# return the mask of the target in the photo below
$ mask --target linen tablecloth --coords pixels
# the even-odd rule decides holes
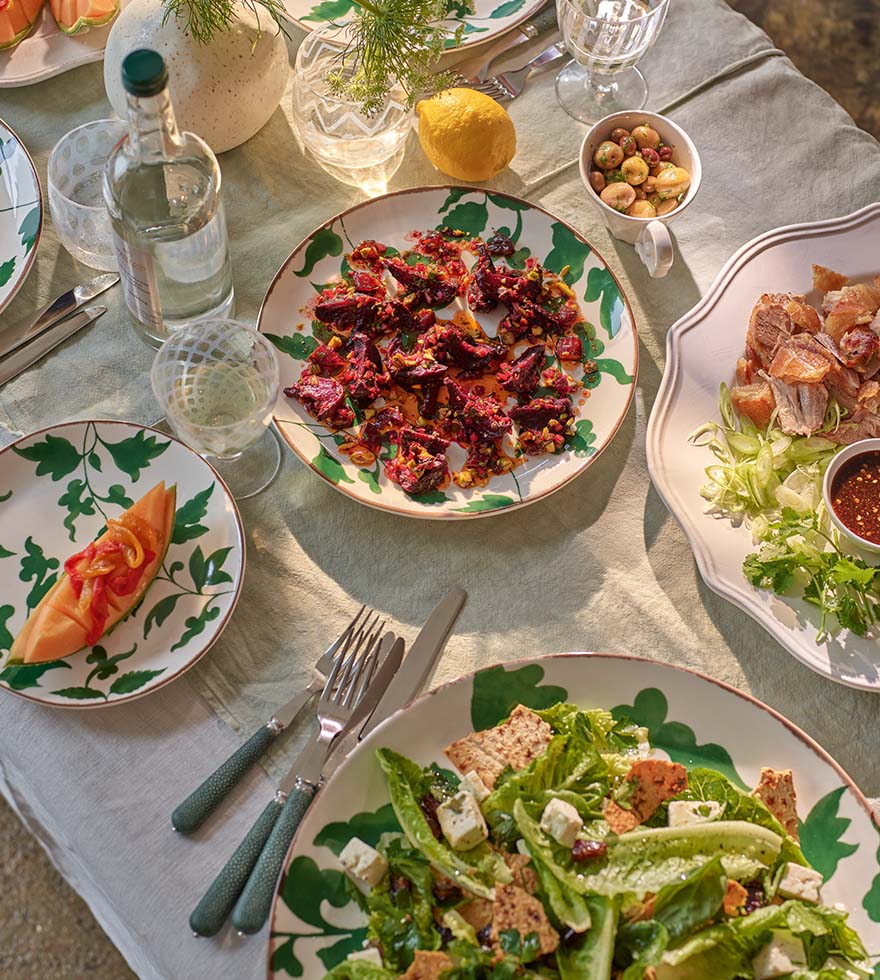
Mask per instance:
[[[306,678],[317,653],[363,601],[380,610],[408,641],[447,587],[463,585],[470,597],[434,679],[439,683],[490,662],[566,650],[622,651],[696,668],[761,698],[804,728],[833,754],[870,795],[880,795],[880,774],[875,759],[877,697],[832,684],[793,660],[747,616],[709,591],[700,580],[687,543],[650,484],[645,461],[645,424],[662,374],[667,328],[699,299],[731,252],[754,235],[777,225],[846,214],[874,200],[880,181],[880,148],[823,91],[802,77],[760,31],[718,0],[675,0],[659,41],[641,64],[650,84],[649,109],[666,110],[692,136],[702,154],[704,177],[699,196],[674,225],[677,259],[667,279],[651,280],[630,247],[612,240],[587,200],[575,163],[584,130],[555,103],[552,73],[534,80],[510,109],[518,134],[518,156],[492,186],[531,199],[572,223],[597,247],[625,286],[640,334],[640,370],[635,401],[613,444],[583,476],[556,494],[522,511],[456,524],[412,521],[364,508],[338,494],[286,451],[280,475],[265,493],[240,505],[247,535],[248,565],[241,602],[224,635],[208,656],[182,679],[146,698],[103,711],[61,711],[5,696],[0,729],[0,788],[143,980],[254,980],[265,975],[264,938],[195,940],[185,925],[189,911],[266,801],[274,785],[264,769],[256,768],[212,821],[190,840],[171,833],[168,814],[183,797]],[[364,196],[323,173],[304,154],[290,126],[290,91],[266,128],[243,147],[221,156],[239,315],[253,321],[266,286],[288,253],[311,229]],[[147,422],[158,415],[147,378],[152,353],[134,337],[118,290],[111,292],[107,316],[0,392],[0,423],[20,432],[72,418],[111,417]],[[64,131],[109,113],[98,64],[24,90],[0,94],[0,116],[24,137],[44,181],[48,151]],[[60,248],[48,219],[33,273],[2,321],[10,324],[90,274]],[[414,137],[390,189],[448,182],[427,164]],[[287,736],[267,765],[275,777],[305,738],[303,731]]]

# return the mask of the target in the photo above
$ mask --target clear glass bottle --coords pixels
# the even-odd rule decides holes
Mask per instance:
[[[138,333],[152,346],[159,347],[175,330],[199,320],[232,315],[234,294],[224,212],[221,197],[221,176],[217,159],[207,144],[195,134],[178,131],[167,86],[168,76],[162,57],[152,50],[141,49],[131,52],[122,63],[122,81],[128,96],[130,135],[113,150],[104,174],[104,195],[110,216],[123,290]]]

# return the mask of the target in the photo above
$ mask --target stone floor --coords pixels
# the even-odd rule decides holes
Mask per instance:
[[[81,901],[57,874],[38,845],[0,800],[0,870],[0,977],[11,980],[128,980],[134,976]],[[859,125],[880,138],[880,75],[875,68],[880,56],[880,31],[875,0],[730,0],[730,4],[764,28],[777,46],[786,51],[801,71],[827,90],[852,114]]]

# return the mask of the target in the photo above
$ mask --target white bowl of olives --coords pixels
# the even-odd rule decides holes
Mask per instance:
[[[599,210],[606,225],[615,237],[635,246],[637,252],[653,277],[664,277],[673,263],[673,245],[666,224],[684,210],[697,194],[701,179],[701,162],[694,144],[683,130],[666,117],[641,110],[614,113],[597,122],[586,135],[581,148],[580,173],[594,206]]]

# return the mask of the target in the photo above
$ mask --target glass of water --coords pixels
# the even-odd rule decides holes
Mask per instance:
[[[111,151],[128,133],[128,126],[120,120],[105,119],[91,122],[74,129],[61,138],[52,150],[48,164],[48,192],[50,212],[61,244],[76,259],[93,268],[110,271],[118,269],[109,215],[105,206],[102,189],[103,171]]]
[[[669,0],[556,0],[559,23],[566,46],[574,59],[561,69],[556,80],[557,99],[569,115],[585,123],[593,123],[613,112],[642,109],[647,103],[648,87],[643,75],[635,66],[656,40],[666,16]]]
[[[243,323],[227,319],[201,321],[174,333],[157,352],[151,371],[152,388],[170,426],[182,440],[202,455],[209,457],[236,499],[245,499],[263,490],[273,479],[280,465],[280,449],[277,437],[269,427],[279,387],[279,367],[274,347],[264,336]]]
[[[301,43],[296,57],[293,93],[293,120],[303,144],[324,170],[340,181],[358,187],[370,195],[385,194],[388,182],[401,165],[405,151],[405,144],[412,127],[412,112],[406,108],[406,94],[400,85],[393,85],[383,108],[372,116],[365,115],[357,103],[342,100],[330,93],[326,79],[328,72],[335,72],[350,77],[356,68],[345,57],[349,41],[346,25],[331,25],[311,32]]]

